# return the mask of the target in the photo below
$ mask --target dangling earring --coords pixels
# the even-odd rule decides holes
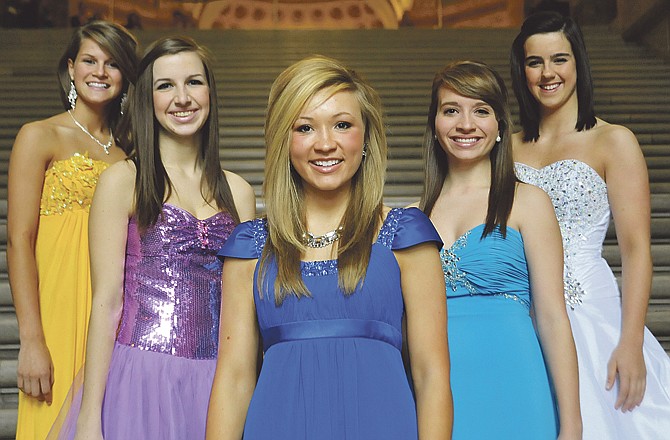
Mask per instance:
[[[363,148],[362,155],[363,159],[365,159],[367,155],[367,152],[368,144],[369,143],[365,142]]]
[[[76,89],[73,80],[71,79],[70,85],[70,89],[68,95],[68,99],[71,109],[74,110],[75,108],[77,97],[78,97]]]
[[[496,138],[496,142],[501,142],[501,137],[499,133],[498,136]]]
[[[124,114],[124,109],[126,108],[127,102],[128,96],[127,98],[127,93],[124,92],[121,99],[120,104],[120,115],[123,116]]]

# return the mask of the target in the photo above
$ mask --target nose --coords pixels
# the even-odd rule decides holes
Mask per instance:
[[[96,68],[95,73],[98,77],[104,77],[107,75],[105,63],[100,62],[96,64]]]
[[[335,138],[332,133],[328,130],[324,129],[315,144],[315,150],[323,153],[332,151],[337,148],[337,142]]]
[[[472,115],[467,112],[464,112],[459,119],[456,127],[459,131],[467,133],[475,130],[475,126],[474,121]]]
[[[549,64],[544,64],[541,71],[543,79],[547,79],[555,77],[555,73]]]
[[[176,86],[175,89],[175,103],[178,105],[189,105],[191,100],[187,88],[183,86]]]

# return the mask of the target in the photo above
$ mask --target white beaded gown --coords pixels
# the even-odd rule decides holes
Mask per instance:
[[[621,297],[615,277],[602,256],[602,246],[610,221],[610,210],[606,184],[597,172],[588,165],[578,160],[561,160],[538,169],[516,162],[516,176],[522,181],[540,187],[551,197],[559,223],[563,240],[565,297],[579,361],[580,398],[585,440],[653,440],[670,439],[670,359],[649,330],[645,326],[643,352],[647,370],[647,385],[644,399],[640,407],[626,413],[614,409],[618,389],[606,390],[607,364],[613,350],[619,341],[621,324]]]

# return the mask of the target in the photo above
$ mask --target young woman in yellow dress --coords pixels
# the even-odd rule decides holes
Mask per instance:
[[[17,385],[20,391],[16,439],[45,439],[83,362],[91,300],[88,249],[88,214],[90,202],[100,173],[110,164],[126,157],[123,140],[115,137],[124,109],[124,97],[130,83],[134,81],[137,62],[136,40],[125,28],[111,23],[96,21],[77,29],[58,65],[62,101],[66,111],[46,119],[25,124],[18,133],[10,156],[8,206],[8,235],[7,252],[11,290],[19,326],[20,347],[18,360]]]

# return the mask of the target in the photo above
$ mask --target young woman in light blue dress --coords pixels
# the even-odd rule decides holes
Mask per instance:
[[[441,252],[446,288],[452,385],[454,402],[454,439],[538,440],[582,438],[577,380],[577,361],[568,319],[562,304],[561,262],[562,252],[560,233],[549,198],[535,187],[517,182],[513,171],[510,115],[504,83],[498,74],[482,62],[460,61],[448,65],[436,75],[433,84],[431,105],[424,138],[426,169],[426,181],[421,208],[429,215],[445,244]],[[552,387],[556,392],[556,406],[552,397]]]

